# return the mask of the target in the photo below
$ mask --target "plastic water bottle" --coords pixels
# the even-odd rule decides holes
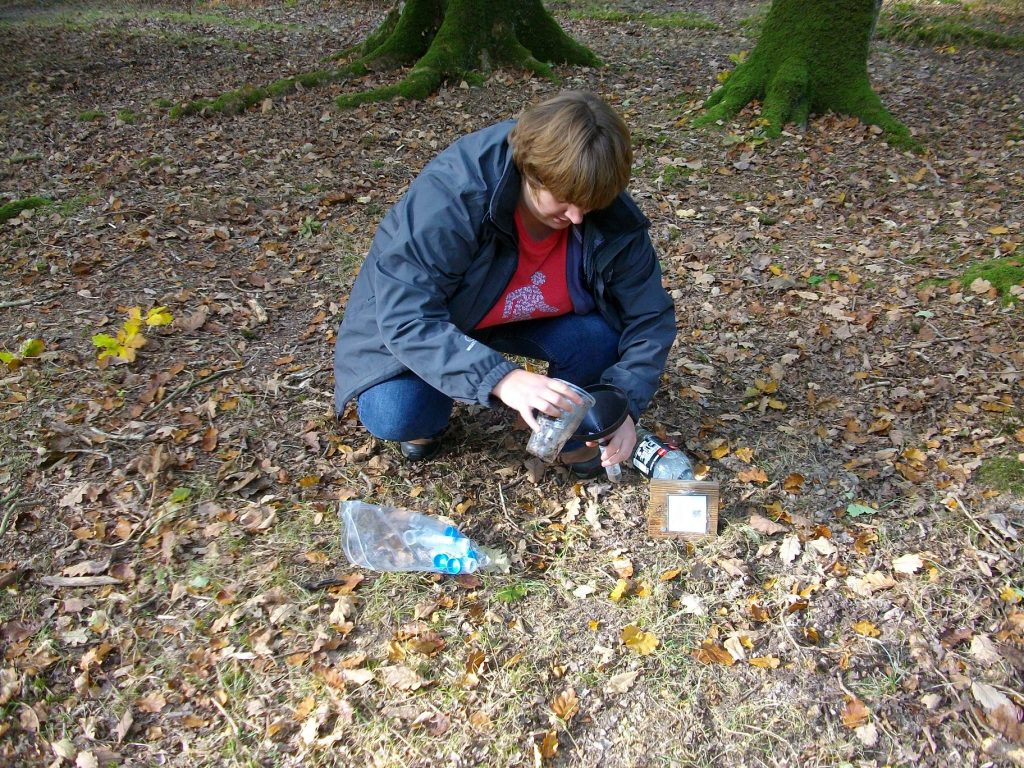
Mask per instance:
[[[343,526],[342,543],[347,558],[357,566],[379,571],[424,571],[451,574],[472,573],[491,564],[491,557],[455,527],[437,518],[410,511],[384,506],[378,506],[355,500],[343,502],[339,510]]]
[[[638,425],[636,429],[637,440],[630,462],[646,477],[654,479],[677,480],[694,480],[693,464],[688,456],[676,446],[662,441],[650,431]]]

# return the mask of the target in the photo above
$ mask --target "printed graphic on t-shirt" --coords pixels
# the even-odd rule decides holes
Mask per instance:
[[[547,280],[543,272],[537,271],[530,278],[531,284],[513,290],[506,295],[502,317],[502,322],[513,322],[530,318],[542,313],[560,313],[559,308],[546,303],[543,291],[541,287]]]

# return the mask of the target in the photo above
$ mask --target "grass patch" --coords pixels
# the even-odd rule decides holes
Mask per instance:
[[[53,201],[43,197],[31,196],[31,197],[15,200],[8,203],[0,207],[0,224],[18,215],[24,210],[37,208],[53,204]]]
[[[1020,299],[1010,291],[1015,286],[1024,286],[1024,257],[1006,257],[992,259],[972,265],[965,270],[962,280],[964,286],[969,287],[975,280],[980,279],[986,280],[995,288],[1006,304],[1012,303]]]
[[[1009,35],[980,28],[975,25],[977,20],[967,11],[941,16],[935,16],[920,12],[911,3],[897,3],[892,9],[885,12],[879,20],[876,35],[881,38],[902,42],[944,46],[963,45],[1006,50],[1024,50],[1024,35]]]
[[[977,472],[977,477],[980,483],[1000,491],[1024,497],[1024,463],[1012,457],[994,457],[983,461]]]
[[[717,29],[717,25],[709,19],[701,14],[693,12],[673,12],[666,14],[661,14],[629,12],[607,8],[592,7],[581,10],[573,10],[568,13],[570,18],[580,20],[593,20],[617,23],[628,22],[640,22],[656,28],[697,29]]]
[[[127,124],[133,124],[137,121],[138,117],[132,110],[126,109],[118,110],[117,119],[121,122]]]
[[[104,119],[105,115],[102,111],[96,110],[84,110],[78,114],[78,120],[82,122],[95,122]]]

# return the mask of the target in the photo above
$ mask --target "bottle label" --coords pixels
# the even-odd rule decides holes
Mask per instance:
[[[634,452],[633,459],[633,465],[648,477],[652,474],[654,465],[668,452],[666,448],[650,438],[645,438],[637,444]]]

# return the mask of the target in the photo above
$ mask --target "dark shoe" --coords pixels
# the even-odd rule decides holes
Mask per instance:
[[[598,450],[593,457],[581,461],[571,462],[562,462],[571,472],[581,479],[594,479],[606,471],[601,462],[602,462],[601,452]]]
[[[426,443],[416,443],[404,441],[400,442],[400,447],[402,455],[408,460],[412,462],[426,461],[433,458],[439,454],[442,448],[442,442],[439,438]]]

